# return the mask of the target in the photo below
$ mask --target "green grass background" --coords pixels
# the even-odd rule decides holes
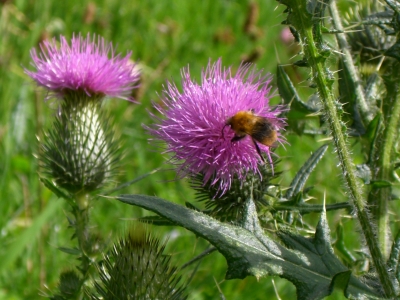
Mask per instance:
[[[123,193],[138,193],[157,196],[182,204],[186,201],[194,202],[193,192],[185,180],[176,180],[172,166],[166,163],[167,158],[148,143],[148,136],[142,125],[152,123],[147,111],[152,111],[151,102],[158,101],[164,81],[171,80],[180,83],[180,69],[189,65],[192,75],[199,80],[201,71],[209,61],[222,57],[224,65],[238,67],[241,61],[253,53],[260,53],[255,63],[258,67],[274,74],[278,62],[290,64],[292,54],[279,38],[284,18],[283,8],[275,1],[182,0],[168,1],[155,0],[133,1],[99,0],[93,1],[1,0],[0,5],[0,226],[0,299],[35,299],[54,290],[60,272],[76,265],[75,258],[61,252],[56,247],[70,246],[72,231],[67,225],[68,205],[62,200],[57,198],[39,182],[36,155],[38,147],[37,137],[41,137],[42,129],[49,126],[54,112],[50,102],[42,101],[46,95],[24,72],[22,68],[31,68],[29,51],[45,38],[63,35],[69,38],[75,33],[96,33],[117,45],[117,52],[133,51],[132,58],[140,63],[143,72],[141,88],[136,93],[139,104],[113,99],[107,101],[106,106],[115,120],[116,130],[120,136],[126,154],[122,162],[123,167],[116,183],[126,182],[161,166],[166,169],[124,190]],[[279,278],[261,278],[258,282],[254,277],[225,281],[226,263],[221,254],[215,253],[204,259],[189,286],[189,299],[219,299],[219,293],[216,282],[227,299],[279,299],[295,299],[295,289],[291,283]],[[111,243],[127,229],[135,218],[148,215],[145,211],[125,205],[111,199],[100,198],[93,204],[91,226]],[[324,143],[315,138],[304,136],[300,137],[287,132],[286,137],[290,144],[275,150],[283,162],[276,168],[284,174],[276,182],[286,186],[311,153]],[[316,203],[322,203],[324,192],[328,193],[327,202],[346,201],[338,173],[332,146],[308,182],[316,187],[312,193]],[[160,237],[170,236],[166,253],[173,254],[173,261],[178,265],[189,260],[207,248],[208,244],[184,229],[152,227]],[[256,31],[251,35],[243,30],[250,8],[250,2],[257,7]],[[357,244],[357,232],[351,231],[345,241]],[[319,214],[313,214],[305,220],[315,226]],[[332,224],[339,222],[338,214],[330,213]],[[184,276],[189,276],[193,270],[187,270]],[[353,222],[342,219],[346,226]],[[281,100],[276,96],[274,104]]]

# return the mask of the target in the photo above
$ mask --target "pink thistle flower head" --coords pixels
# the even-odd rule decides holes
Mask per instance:
[[[45,41],[41,44],[39,53],[34,49],[31,50],[32,65],[36,68],[36,72],[25,69],[26,73],[37,82],[37,84],[46,88],[55,96],[62,98],[67,94],[78,92],[84,92],[88,97],[99,96],[101,97],[106,96],[132,100],[130,96],[132,89],[136,87],[140,75],[135,64],[130,61],[131,51],[123,58],[120,54],[115,55],[114,49],[111,43],[107,44],[103,38],[97,37],[97,43],[95,34],[92,39],[89,33],[85,39],[80,34],[77,36],[73,35],[70,45],[64,36],[60,36],[60,46],[58,46],[56,40]]]
[[[209,62],[206,70],[202,72],[201,85],[190,79],[189,69],[183,69],[182,74],[182,80],[183,92],[179,91],[175,84],[168,82],[163,94],[162,105],[155,106],[157,110],[166,117],[161,119],[153,116],[158,122],[154,127],[149,129],[153,135],[167,143],[167,152],[173,153],[173,159],[178,165],[178,172],[179,176],[203,174],[203,183],[218,187],[218,194],[222,195],[228,191],[235,176],[240,180],[244,180],[248,172],[260,174],[258,166],[265,162],[259,153],[265,153],[271,163],[271,150],[272,144],[265,145],[249,134],[239,135],[229,123],[233,116],[245,112],[265,120],[273,131],[273,139],[280,144],[285,140],[280,133],[286,123],[279,115],[284,109],[280,106],[272,108],[268,105],[271,97],[270,75],[263,75],[252,68],[250,64],[240,65],[236,75],[232,75],[231,68],[223,69],[221,59],[213,64]]]

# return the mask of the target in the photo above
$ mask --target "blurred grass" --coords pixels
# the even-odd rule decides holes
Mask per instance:
[[[288,63],[291,55],[279,38],[284,7],[278,7],[275,1],[182,0],[168,1],[151,0],[126,2],[113,0],[86,1],[2,0],[0,4],[0,191],[0,229],[0,261],[9,260],[6,267],[0,268],[0,299],[34,299],[55,288],[60,271],[76,264],[73,258],[57,250],[57,247],[70,245],[71,232],[67,223],[68,207],[38,182],[37,163],[34,155],[37,151],[37,137],[41,136],[42,128],[48,126],[54,112],[49,102],[44,102],[45,92],[37,87],[23,72],[24,67],[30,68],[29,50],[45,38],[57,37],[61,34],[68,38],[80,31],[84,36],[88,32],[98,34],[117,45],[117,52],[133,51],[132,58],[140,63],[143,73],[141,88],[136,93],[138,105],[123,101],[109,100],[106,104],[115,121],[117,133],[121,135],[126,155],[122,163],[122,172],[117,181],[126,182],[161,166],[165,169],[124,190],[123,193],[138,193],[158,196],[182,204],[186,201],[193,201],[193,193],[185,180],[177,180],[165,156],[148,144],[148,136],[141,124],[152,124],[147,111],[152,111],[151,102],[158,101],[165,80],[180,81],[180,69],[189,65],[193,75],[199,79],[201,70],[209,61],[222,57],[224,65],[237,67],[241,61],[253,57],[258,67],[274,74],[277,61]],[[227,299],[277,299],[271,278],[224,281],[226,262],[220,254],[214,253],[203,260],[189,287],[190,299],[218,299],[217,281]],[[93,205],[91,222],[94,229],[111,242],[128,228],[132,219],[148,214],[144,211],[125,206],[108,199],[100,198]],[[287,136],[290,146],[277,148],[277,153],[282,159],[279,169],[284,171],[280,182],[287,185],[312,151],[316,150],[322,143],[311,137]],[[309,180],[316,185],[314,193],[317,203],[322,203],[322,196],[326,191],[330,198],[327,202],[344,201],[332,147]],[[206,242],[181,229],[155,227],[158,234],[171,236],[166,253],[173,253],[177,264],[187,261],[207,248]],[[295,293],[293,285],[279,278],[274,278],[280,299],[294,299]],[[252,6],[257,16],[251,29],[247,31],[243,28]],[[306,219],[315,224],[318,217],[316,213]],[[349,236],[348,241],[356,240],[355,236]],[[274,103],[280,102],[277,96]],[[327,182],[326,174],[330,174]]]

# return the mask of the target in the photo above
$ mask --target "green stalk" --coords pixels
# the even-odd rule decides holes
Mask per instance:
[[[298,29],[302,38],[303,47],[308,63],[311,67],[313,76],[319,92],[319,94],[324,106],[324,110],[328,120],[342,170],[347,186],[351,201],[354,206],[368,247],[382,286],[387,297],[392,298],[396,296],[396,291],[392,281],[386,268],[386,265],[378,244],[370,217],[364,201],[361,188],[357,181],[354,165],[347,144],[346,138],[343,132],[346,129],[339,116],[336,104],[336,100],[331,90],[332,83],[332,79],[328,77],[325,66],[325,59],[319,52],[317,45],[321,47],[322,37],[318,27],[315,23],[315,17],[307,11],[306,2],[303,0],[292,0],[290,6],[296,19],[296,29]]]
[[[378,168],[380,172],[378,175],[378,180],[386,181],[390,181],[392,168],[391,164],[392,152],[394,146],[394,142],[397,138],[400,113],[400,94],[396,88],[394,100],[391,104],[388,110],[386,125],[383,135],[383,141],[379,157]],[[389,216],[388,212],[391,195],[391,188],[389,187],[378,189],[377,198],[377,207],[376,211],[378,226],[378,237],[380,245],[386,259],[389,255],[391,244],[389,238]],[[391,100],[392,94],[384,100]]]
[[[39,274],[40,286],[41,288],[45,287],[47,274],[46,269],[46,255],[45,250],[46,246],[46,242],[48,235],[48,226],[42,226],[41,231],[38,243],[39,259],[40,264],[39,269]],[[42,139],[43,133],[43,111],[42,111],[43,101],[36,92],[35,97],[35,115],[36,131],[36,135],[39,140]],[[38,214],[40,214],[44,209],[46,205],[43,195],[42,185],[38,183],[36,196],[38,200]],[[36,149],[36,154],[41,150]],[[37,165],[37,171],[39,171],[39,165]]]
[[[352,85],[356,87],[355,91],[358,107],[365,126],[369,124],[373,117],[369,112],[368,106],[365,99],[363,90],[360,83],[360,79],[356,70],[347,40],[344,31],[335,1],[332,1],[330,5],[330,11],[335,28],[339,31],[336,35],[342,54],[344,58],[343,61],[350,74],[350,78],[354,81]],[[398,97],[397,100],[390,116],[387,129],[385,131],[378,168],[381,172],[377,180],[389,181],[390,171],[390,164],[391,152],[393,148],[393,144],[399,117],[400,109]],[[378,241],[384,258],[388,258],[391,244],[389,240],[388,227],[388,203],[390,199],[391,188],[380,188],[377,195],[378,198],[377,205]]]
[[[355,92],[357,103],[358,108],[365,127],[373,120],[373,116],[370,112],[367,102],[365,98],[363,88],[360,83],[361,81],[351,54],[350,51],[350,47],[347,41],[346,34],[345,34],[336,4],[336,1],[331,1],[330,6],[330,11],[334,26],[337,31],[340,31],[336,35],[337,40],[343,56],[344,57],[343,61],[350,75],[350,79],[353,81],[352,85],[355,86]]]
[[[78,241],[78,246],[81,253],[79,269],[82,275],[82,284],[80,290],[79,299],[83,299],[84,294],[83,291],[83,287],[88,278],[89,273],[89,269],[91,265],[90,259],[87,253],[87,248],[90,247],[89,230],[88,231],[89,215],[89,200],[87,194],[76,194],[75,199],[77,206],[73,207],[73,211],[75,218],[75,234]]]

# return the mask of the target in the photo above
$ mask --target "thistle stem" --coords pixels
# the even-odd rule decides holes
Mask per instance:
[[[89,240],[89,233],[88,229],[89,217],[89,200],[87,194],[76,194],[75,200],[77,205],[73,208],[73,212],[75,217],[75,234],[78,241],[78,246],[82,255],[80,259],[81,263],[79,269],[83,276],[80,296],[80,300],[83,296],[83,290],[82,288],[88,278],[89,270],[91,263],[90,259],[87,254],[87,248],[90,247]]]
[[[325,58],[319,53],[318,46],[321,46],[322,38],[320,30],[315,23],[314,16],[306,11],[307,9],[304,0],[293,0],[291,3],[291,8],[297,17],[296,24],[297,29],[302,37],[303,49],[308,62],[311,67],[313,77],[318,89],[319,95],[323,104],[325,113],[327,117],[344,176],[351,201],[355,209],[363,233],[382,286],[387,297],[392,298],[396,296],[396,290],[387,270],[385,262],[377,241],[369,213],[366,207],[360,186],[357,181],[355,169],[347,144],[346,138],[344,134],[345,126],[341,121],[340,117],[337,110],[336,101],[331,90],[332,83],[332,79],[328,77],[327,71],[325,67]]]
[[[336,37],[342,53],[343,57],[343,62],[347,69],[349,73],[349,77],[353,82],[352,86],[355,86],[355,95],[357,103],[358,108],[364,124],[364,126],[367,126],[373,118],[364,95],[363,87],[360,83],[361,81],[351,54],[350,51],[350,47],[347,41],[337,7],[336,1],[331,1],[330,6],[330,11],[334,26],[339,33],[336,33]]]
[[[398,127],[400,115],[400,96],[399,89],[396,85],[395,95],[391,94],[384,100],[391,104],[390,107],[387,111],[387,119],[385,123],[386,125],[383,135],[383,141],[379,157],[378,168],[379,169],[378,180],[385,181],[390,181],[392,168],[391,164],[392,152],[394,145],[395,139],[397,139],[398,133]],[[388,212],[389,206],[388,206],[391,196],[391,188],[389,187],[378,189],[377,198],[377,205],[376,214],[378,226],[378,237],[380,246],[386,258],[389,256],[390,247],[389,234],[389,216]]]
[[[48,237],[48,226],[44,226],[41,228],[41,232],[38,243],[39,259],[40,262],[39,271],[40,286],[45,288],[47,275],[46,268],[46,258],[45,249],[46,241]],[[36,131],[36,135],[40,140],[43,135],[43,130],[42,132],[43,124],[42,100],[39,96],[37,92],[35,95],[35,115]],[[39,214],[43,211],[46,205],[43,195],[42,185],[38,183],[37,190],[37,197],[39,206],[38,211],[39,209]],[[37,164],[37,169],[39,172],[39,167]],[[38,152],[41,150],[37,149],[36,151]]]

